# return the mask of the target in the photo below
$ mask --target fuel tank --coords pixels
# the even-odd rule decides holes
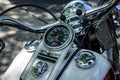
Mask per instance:
[[[77,54],[72,60],[63,73],[60,78],[60,80],[106,80],[105,78],[111,68],[111,65],[106,58],[102,56],[98,53],[88,50],[87,50],[83,49],[85,50],[80,50]],[[76,61],[77,59],[77,63]],[[107,80],[109,80],[108,78]]]

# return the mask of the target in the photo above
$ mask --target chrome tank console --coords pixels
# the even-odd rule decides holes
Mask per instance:
[[[60,70],[66,56],[67,56],[69,48],[70,48],[72,43],[73,43],[74,36],[74,32],[72,28],[70,28],[72,27],[61,22],[58,22],[60,23],[54,25],[53,27],[53,25],[48,29],[43,37],[42,41],[41,42],[38,46],[38,47],[34,53],[26,68],[25,69],[20,78],[22,79],[20,80],[54,80],[54,79],[59,72],[59,70]],[[30,51],[29,48],[31,49],[32,48],[27,46],[28,45],[27,43],[26,48],[29,50],[27,51]],[[33,51],[34,51],[35,48],[32,47]],[[33,45],[35,45],[34,43]]]

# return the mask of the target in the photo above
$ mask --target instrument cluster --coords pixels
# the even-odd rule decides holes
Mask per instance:
[[[69,44],[70,44],[70,43],[74,36],[72,35],[74,34],[71,28],[67,26],[63,25],[56,25],[52,27],[46,31],[44,38],[44,40],[43,40],[46,47],[50,49],[57,49],[55,50],[59,49],[64,48]]]
[[[45,40],[46,44],[52,47],[60,46],[64,44],[67,40],[69,36],[69,32],[68,29],[65,28],[61,26],[58,27],[53,29],[49,32],[46,34]]]

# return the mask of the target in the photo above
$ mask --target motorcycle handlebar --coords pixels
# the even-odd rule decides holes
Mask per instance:
[[[44,26],[38,26],[34,27],[36,26],[31,26],[24,23],[16,19],[9,17],[5,16],[1,16],[0,19],[0,24],[3,25],[8,25],[12,27],[18,28],[24,30],[36,33],[41,33],[45,32],[45,30],[51,26],[56,24],[57,22],[57,25],[59,21],[55,22],[56,23],[46,25]],[[111,9],[115,6],[120,2],[119,0],[111,0],[106,3],[102,5],[87,11],[85,15],[88,16],[95,13],[100,12],[103,10]]]
[[[0,25],[3,26],[1,25],[6,25],[17,28],[23,30],[32,32],[37,33],[44,33],[46,29],[55,24],[59,22],[52,23],[54,24],[50,24],[43,26],[31,26],[24,23],[16,19],[9,17],[5,16],[1,16],[0,19]]]
[[[108,9],[108,11],[117,5],[120,1],[118,0],[111,0],[102,5],[94,8],[85,12],[87,13],[84,15],[88,16],[92,14],[94,14]]]

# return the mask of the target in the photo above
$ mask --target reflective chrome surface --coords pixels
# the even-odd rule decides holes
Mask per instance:
[[[36,64],[32,69],[32,71],[33,77],[38,78],[42,77],[47,71],[48,69],[48,64],[46,62],[40,61],[36,63]]]
[[[78,53],[75,60],[76,65],[81,68],[85,69],[93,67],[93,66],[95,63],[96,58],[94,54],[92,52],[86,51],[81,51],[83,52],[78,52]]]
[[[72,1],[66,5],[65,9],[63,11],[62,15],[66,16],[65,17],[65,18],[64,22],[70,25],[74,28],[75,32],[77,33],[81,31],[82,31],[83,27],[84,27],[81,23],[83,22],[83,18],[86,11],[92,9],[91,6],[83,1],[75,0],[77,1]],[[85,33],[80,33],[83,34]]]
[[[87,16],[92,14],[100,12],[105,10],[109,8],[115,4],[115,3],[120,2],[119,0],[109,0],[109,1],[102,5],[94,8],[90,10],[86,11],[85,15]],[[116,5],[117,5],[117,4],[116,3]]]
[[[6,16],[1,16],[0,18],[0,22],[12,23],[13,25],[16,24],[20,25],[20,26],[24,27],[25,30],[30,29],[32,32],[42,32],[40,31],[48,28],[54,25],[59,23],[59,21],[54,22],[54,23],[43,26],[33,26],[25,24],[25,23],[13,18]],[[27,28],[28,29],[26,29],[26,28]]]
[[[111,67],[111,65],[106,58],[105,58],[98,53],[94,52],[90,50],[83,49],[79,51],[82,52],[86,51],[85,52],[87,51],[93,53],[93,56],[94,54],[96,58],[95,62],[95,66],[94,64],[91,68],[86,69],[80,68],[77,66],[76,67],[75,60],[77,55],[74,57],[66,68],[63,73],[59,80],[104,80],[105,75],[109,72],[108,71]]]
[[[32,40],[34,41],[29,41],[26,43],[24,48],[29,52],[32,52],[36,50],[39,45],[41,41],[42,40]]]

